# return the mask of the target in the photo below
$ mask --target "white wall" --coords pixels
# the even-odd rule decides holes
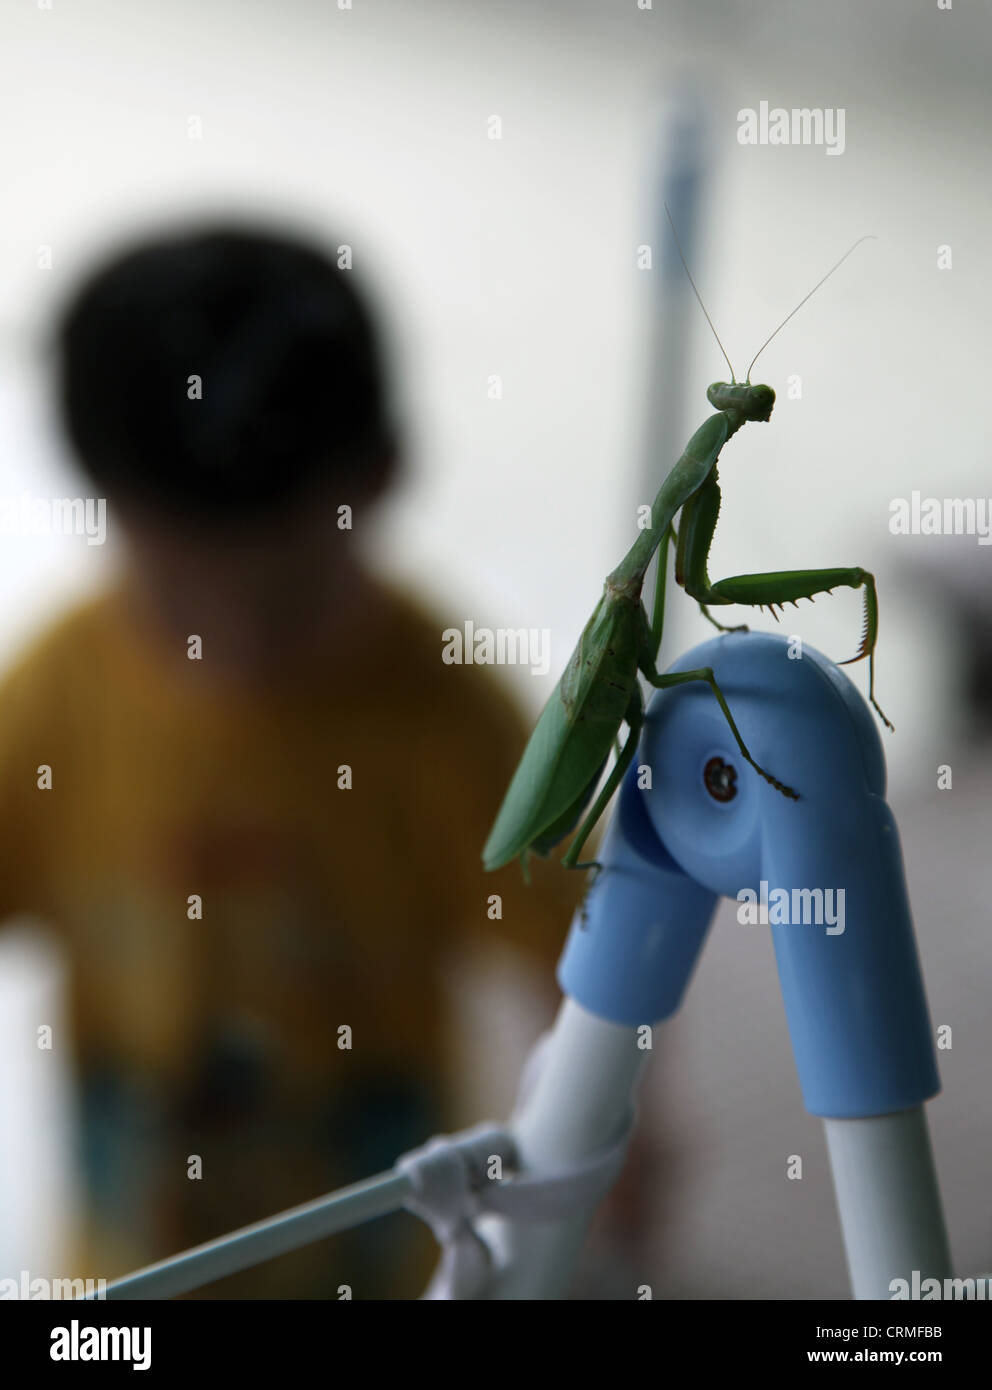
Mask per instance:
[[[711,572],[858,562],[879,570],[882,613],[878,687],[900,729],[888,750],[897,779],[935,751],[946,684],[940,666],[949,648],[926,593],[898,591],[920,542],[887,536],[888,501],[896,494],[980,490],[985,466],[984,427],[972,387],[988,316],[983,244],[991,199],[980,168],[985,130],[974,105],[987,31],[972,14],[920,5],[793,6],[787,18],[776,5],[543,6],[357,4],[351,12],[319,5],[86,4],[5,10],[0,27],[9,79],[0,89],[5,207],[0,273],[4,366],[0,492],[55,489],[64,466],[33,405],[46,314],[89,257],[122,229],[209,205],[284,214],[354,246],[357,267],[370,273],[394,337],[415,475],[382,531],[380,555],[443,602],[445,615],[501,625],[552,626],[556,657],[548,678],[523,677],[522,697],[540,705],[606,572],[626,545],[639,463],[651,298],[633,248],[657,237],[654,123],[676,77],[695,74],[711,104],[715,163],[709,236],[696,273],[732,357],[741,361],[857,234],[876,233],[765,355],[761,373],[780,390],[791,372],[803,375],[803,401],[780,401],[770,429],[745,431],[728,450],[723,471],[726,501]],[[105,559],[78,539],[38,543],[5,545],[0,566],[1,650]],[[839,159],[814,148],[741,148],[735,112],[764,98],[775,104],[845,106],[847,151]],[[793,625],[839,660],[855,648],[859,601],[849,594],[804,609]],[[686,432],[704,416],[703,387],[723,366],[701,318],[689,350],[698,390],[684,403]],[[934,269],[939,242],[954,245],[954,272]],[[503,376],[503,402],[486,399],[488,374]],[[52,246],[53,270],[36,269],[39,246]],[[502,116],[503,140],[487,139],[489,115]],[[679,646],[698,632],[686,606]],[[203,140],[187,138],[187,121],[202,118]]]

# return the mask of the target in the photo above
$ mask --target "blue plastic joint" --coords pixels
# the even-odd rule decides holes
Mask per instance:
[[[557,972],[561,988],[587,1010],[628,1027],[656,1022],[673,1014],[682,1001],[720,895],[738,899],[738,917],[770,926],[803,1098],[810,1113],[852,1119],[916,1106],[940,1090],[932,1032],[909,908],[897,828],[886,801],[884,756],[874,716],[850,680],[825,657],[804,644],[801,657],[785,637],[754,633],[721,635],[685,654],[670,671],[711,667],[753,758],[800,795],[790,800],[763,780],[743,759],[711,690],[703,681],[654,692],[637,756],[626,776],[599,858],[603,866],[574,922]]]

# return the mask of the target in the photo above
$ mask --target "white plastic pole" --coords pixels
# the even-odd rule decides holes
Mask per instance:
[[[629,1125],[633,1095],[649,1053],[638,1046],[638,1030],[602,1020],[565,998],[549,1038],[536,1083],[511,1123],[523,1170],[531,1176],[554,1173],[584,1160],[616,1141]],[[566,1220],[541,1222],[487,1217],[477,1223],[480,1233],[507,1266],[495,1279],[488,1297],[499,1300],[561,1298],[566,1293],[576,1260],[596,1205]]]
[[[0,1193],[0,1278],[40,1277],[52,1279],[64,1277],[70,1267],[80,1204],[80,1191],[72,1160],[77,1138],[72,1088],[72,1052],[66,1005],[66,961],[57,939],[41,924],[24,918],[5,924],[0,931]]]
[[[399,1209],[414,1188],[410,1177],[390,1171],[245,1227],[143,1269],[107,1285],[104,1295],[107,1299],[169,1299],[306,1244]]]
[[[824,1119],[824,1123],[852,1290],[855,1299],[888,1300],[893,1297],[892,1280],[904,1278],[912,1289],[914,1270],[918,1279],[951,1277],[951,1260],[924,1108],[920,1106],[901,1112],[861,1119]]]

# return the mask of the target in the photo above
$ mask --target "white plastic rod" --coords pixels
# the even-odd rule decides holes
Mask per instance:
[[[80,1195],[71,1157],[77,1141],[72,1089],[72,1050],[66,1004],[66,959],[57,939],[39,923],[20,918],[0,928],[0,1193],[0,1278],[40,1277],[57,1278],[70,1266]]]
[[[649,1052],[638,1046],[638,1030],[607,1022],[565,998],[546,1046],[546,1050],[536,1083],[511,1123],[523,1170],[532,1175],[557,1172],[595,1154],[618,1139],[628,1126],[633,1095]],[[564,1221],[519,1221],[486,1217],[477,1227],[507,1267],[493,1282],[490,1299],[555,1299],[565,1296],[579,1250],[595,1210],[594,1206]]]
[[[825,1129],[853,1296],[858,1300],[888,1300],[893,1297],[892,1280],[905,1278],[912,1290],[914,1270],[920,1278],[951,1278],[951,1259],[924,1108],[920,1106],[906,1111],[860,1119],[824,1119]]]
[[[408,1176],[390,1171],[240,1229],[152,1265],[107,1285],[104,1296],[108,1299],[170,1299],[278,1255],[401,1208],[413,1189]]]

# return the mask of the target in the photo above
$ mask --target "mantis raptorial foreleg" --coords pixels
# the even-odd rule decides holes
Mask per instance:
[[[845,586],[865,589],[865,624],[858,652],[845,664],[869,657],[869,700],[889,729],[893,726],[875,699],[873,660],[878,627],[878,609],[874,575],[860,567],[771,572],[735,576],[712,583],[708,575],[707,564],[720,508],[720,492],[718,471],[715,466],[704,484],[683,508],[679,544],[676,555],[676,577],[687,593],[703,606],[737,604],[769,608],[771,612],[789,602],[798,605],[798,600],[829,592],[836,587]]]
[[[678,540],[676,529],[673,524],[669,529],[668,534],[659,546],[652,619],[652,641],[655,660],[659,652],[663,625],[667,574],[667,559],[669,543],[677,548]],[[699,603],[701,614],[720,632],[745,632],[749,630],[747,625],[726,626],[713,617],[705,604]]]
[[[776,606],[780,608],[789,601],[797,606],[799,598],[813,599],[816,594],[830,593],[834,587],[845,586],[865,589],[865,621],[861,642],[855,656],[840,664],[850,664],[867,656],[869,661],[869,700],[889,729],[893,727],[874,697],[874,651],[878,626],[878,607],[874,575],[859,567],[815,570],[786,571],[730,577],[710,586],[706,595],[707,602],[732,603],[762,607],[768,606],[773,615]]]

